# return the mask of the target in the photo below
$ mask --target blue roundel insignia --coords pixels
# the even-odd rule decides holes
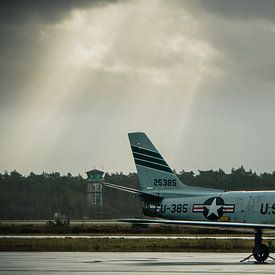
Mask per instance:
[[[225,213],[234,213],[235,209],[235,205],[233,204],[225,204],[223,198],[219,197],[213,197],[208,199],[202,204],[194,204],[193,207],[193,213],[203,213],[204,217],[208,219],[209,220],[216,221],[220,219],[223,215]]]
[[[224,201],[222,198],[218,197],[212,197],[214,198],[210,198],[205,201],[204,206],[203,214],[206,218],[210,220],[217,221],[223,214],[223,209]]]

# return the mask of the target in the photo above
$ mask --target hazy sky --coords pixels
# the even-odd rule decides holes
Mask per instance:
[[[275,170],[275,1],[237,0],[230,1],[212,0],[175,1],[171,0],[109,1],[30,1],[13,0],[0,3],[0,172],[15,169],[24,174],[56,171],[77,174],[96,167],[110,172],[121,171],[128,173],[135,171],[127,136],[128,132],[145,130],[172,168],[196,171],[221,168],[226,171],[242,166],[260,172],[271,172]]]

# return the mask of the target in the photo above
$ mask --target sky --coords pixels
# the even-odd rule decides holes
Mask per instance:
[[[258,173],[275,171],[275,1],[237,0],[228,1],[212,0],[194,0],[84,1],[60,0],[52,1],[12,0],[0,2],[0,172],[16,170],[24,174],[57,171],[63,173],[82,174],[86,171],[95,168],[110,172],[120,172],[127,173],[135,171],[127,136],[128,132],[141,131],[147,134],[173,169],[189,171],[207,170],[220,168],[227,172],[242,165]]]

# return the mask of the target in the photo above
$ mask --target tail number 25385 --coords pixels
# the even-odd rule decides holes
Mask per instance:
[[[175,179],[154,179],[154,186],[165,186],[163,187],[168,186],[176,186],[177,184],[177,180]]]

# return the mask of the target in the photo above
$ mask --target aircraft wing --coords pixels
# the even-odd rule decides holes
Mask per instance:
[[[157,195],[151,194],[144,192],[141,191],[136,189],[123,186],[110,183],[102,182],[103,186],[109,187],[115,189],[127,192],[137,195],[143,198],[148,199],[159,201],[162,200],[162,197]]]
[[[261,224],[247,223],[225,222],[198,221],[178,220],[153,219],[138,219],[134,218],[132,219],[121,219],[120,221],[129,223],[140,224],[157,224],[174,225],[178,225],[188,227],[207,228],[211,228],[223,230],[237,231],[248,232],[255,232],[259,230],[265,231],[269,231],[271,230],[275,231],[275,225],[271,224]]]

